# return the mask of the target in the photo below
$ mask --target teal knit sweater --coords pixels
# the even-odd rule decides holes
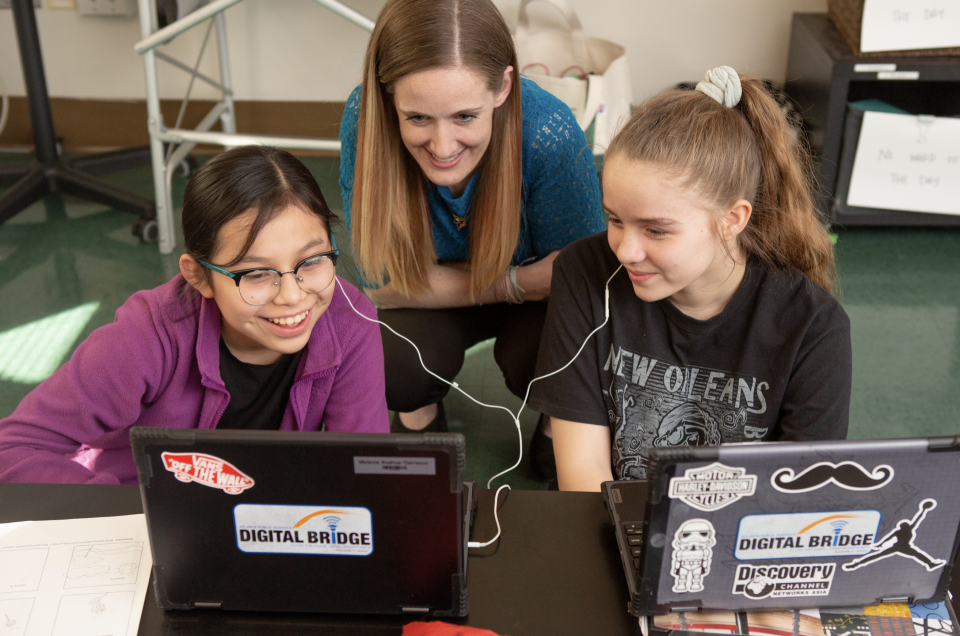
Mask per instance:
[[[568,106],[527,78],[521,78],[523,129],[522,165],[523,175],[521,222],[519,239],[512,261],[516,265],[532,257],[540,258],[581,238],[604,230],[598,181],[593,155]],[[469,209],[477,178],[475,172],[461,197],[453,197],[449,188],[428,183],[427,194],[432,220],[432,236],[438,261],[469,261]],[[358,110],[361,90],[358,85],[347,101],[340,131],[342,145],[339,183],[342,191],[346,224],[350,228],[356,154]],[[468,220],[463,229],[456,228],[452,215]]]

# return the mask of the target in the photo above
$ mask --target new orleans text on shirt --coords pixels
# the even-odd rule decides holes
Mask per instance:
[[[608,408],[608,417],[614,429],[614,458],[619,478],[646,478],[647,459],[650,447],[697,445],[715,445],[721,442],[760,440],[768,431],[769,427],[750,426],[767,410],[766,392],[770,389],[769,383],[747,375],[693,366],[680,366],[646,355],[638,354],[613,345],[603,368],[604,372],[612,374],[608,388],[603,391]]]

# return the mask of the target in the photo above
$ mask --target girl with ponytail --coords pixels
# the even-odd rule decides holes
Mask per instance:
[[[599,490],[602,480],[646,478],[649,448],[774,440],[842,439],[846,437],[851,383],[850,321],[834,295],[838,289],[833,249],[827,230],[815,207],[809,159],[795,132],[761,82],[722,66],[707,73],[697,90],[664,92],[639,107],[608,148],[602,183],[604,209],[609,213],[608,231],[573,243],[555,260],[552,293],[538,360],[537,376],[556,370],[573,357],[586,335],[609,316],[609,325],[597,333],[569,369],[533,385],[530,405],[552,417],[560,489]]]

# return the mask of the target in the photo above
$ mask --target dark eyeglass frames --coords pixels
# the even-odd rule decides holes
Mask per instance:
[[[307,293],[320,293],[333,283],[336,273],[336,263],[339,252],[333,239],[333,250],[311,256],[301,261],[294,269],[282,272],[271,268],[256,268],[234,271],[229,271],[204,261],[198,261],[204,266],[216,272],[232,278],[236,283],[242,299],[250,305],[259,306],[272,302],[280,293],[282,276],[289,273],[293,274],[300,289]]]

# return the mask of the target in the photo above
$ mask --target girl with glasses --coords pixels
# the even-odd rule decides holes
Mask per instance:
[[[95,483],[138,483],[128,438],[130,426],[161,426],[179,428],[222,428],[354,432],[388,432],[384,387],[382,347],[378,328],[352,311],[336,282],[337,249],[330,226],[335,219],[309,170],[289,153],[264,146],[246,146],[224,152],[205,163],[186,187],[182,222],[186,252],[180,259],[181,274],[158,288],[136,293],[118,309],[115,321],[91,333],[67,363],[23,400],[13,414],[0,421],[0,481]],[[375,319],[376,309],[357,289],[344,282],[342,287],[362,314]]]
[[[510,391],[522,399],[533,374],[556,253],[570,242],[603,230],[598,182],[592,153],[568,106],[520,75],[513,39],[501,13],[490,0],[390,0],[381,10],[366,53],[362,83],[348,99],[341,127],[342,154],[340,179],[346,219],[363,286],[380,310],[380,319],[416,343],[428,368],[450,381],[460,372],[465,349],[480,341],[495,337],[494,356]],[[450,387],[424,372],[412,347],[384,330],[388,406],[400,414],[395,430],[447,430],[441,400]],[[535,435],[534,470],[548,478],[553,470],[552,450],[543,422]]]

